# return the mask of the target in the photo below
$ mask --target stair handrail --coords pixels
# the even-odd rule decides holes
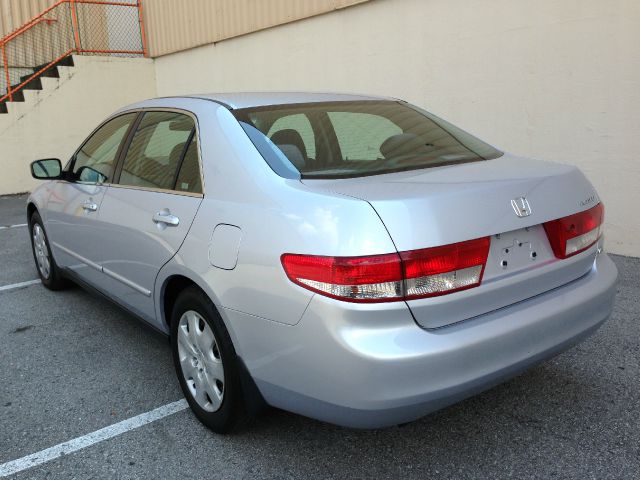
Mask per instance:
[[[6,35],[0,41],[0,57],[4,71],[7,91],[4,95],[0,94],[0,103],[13,100],[15,93],[21,90],[30,82],[37,78],[50,68],[73,54],[96,54],[141,55],[148,57],[148,53],[142,7],[142,0],[130,1],[75,0],[59,0],[42,11],[20,27]],[[72,18],[72,27],[75,47],[68,50],[50,61],[16,86],[11,86],[10,71],[10,66],[7,58],[6,47],[8,43],[24,34],[43,22],[50,25],[58,20],[44,17],[63,4],[69,4]],[[80,40],[80,25],[76,8],[79,4],[127,7],[135,7],[138,11],[138,17],[142,50],[90,49],[83,49]]]

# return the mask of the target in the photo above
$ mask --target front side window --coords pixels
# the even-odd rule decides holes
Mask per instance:
[[[76,180],[85,183],[106,183],[112,180],[113,167],[121,144],[130,126],[136,117],[138,113],[131,113],[116,117],[103,125],[87,140],[76,154],[73,163],[73,175]]]
[[[259,107],[234,110],[234,114],[256,147],[275,172],[288,178],[296,178],[289,172],[296,171],[298,178],[347,178],[396,172],[493,159],[503,155],[500,151],[441,119],[416,107],[398,101],[376,100],[364,101],[326,102]],[[313,155],[309,155],[309,147],[300,127],[293,129],[292,119],[305,118],[309,124],[305,129],[313,135]],[[278,134],[281,125],[285,126],[285,134]],[[299,121],[296,125],[305,125]]]
[[[119,183],[123,185],[172,190],[175,184],[177,174],[188,147],[188,143],[195,130],[195,123],[189,115],[171,112],[146,112],[133,137],[125,156],[120,176]]]

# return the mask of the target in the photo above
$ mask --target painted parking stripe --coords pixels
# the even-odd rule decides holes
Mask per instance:
[[[0,292],[19,288],[34,285],[42,282],[38,279],[34,280],[32,280],[4,286],[0,286]]]
[[[9,229],[13,228],[24,227],[28,226],[28,224],[15,224],[17,225],[4,226],[0,226],[0,230]]]
[[[184,399],[163,406],[104,428],[24,457],[0,465],[0,477],[5,477],[42,464],[120,435],[179,412],[188,408],[188,403]]]

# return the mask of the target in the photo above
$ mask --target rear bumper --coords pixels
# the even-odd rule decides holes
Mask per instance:
[[[298,326],[284,327],[272,322],[257,328],[256,320],[233,319],[239,350],[266,401],[271,405],[314,418],[349,427],[376,428],[411,421],[497,384],[562,351],[592,334],[610,315],[614,303],[617,269],[607,254],[600,254],[588,274],[567,285],[518,303],[451,326],[435,330],[424,330],[416,325],[405,304],[388,304],[374,308],[366,304],[347,304],[315,295]],[[245,341],[257,334],[262,340]]]

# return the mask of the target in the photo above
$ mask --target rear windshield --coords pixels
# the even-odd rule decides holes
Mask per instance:
[[[349,178],[493,159],[502,156],[501,152],[471,135],[423,110],[400,101],[356,101],[352,102],[328,102],[272,106],[241,109],[232,111],[245,131],[274,171],[285,178]]]

